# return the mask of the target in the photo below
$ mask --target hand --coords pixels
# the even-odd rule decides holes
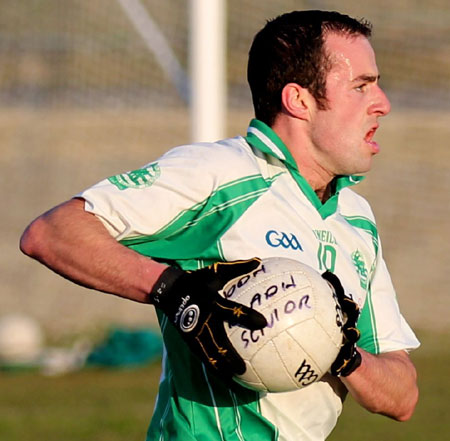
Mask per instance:
[[[342,311],[344,320],[342,325],[343,339],[343,343],[337,357],[331,366],[330,371],[332,375],[346,377],[359,367],[361,363],[361,356],[356,347],[356,343],[360,337],[360,332],[357,328],[356,325],[360,312],[359,306],[349,297],[345,295],[344,290],[337,276],[328,271],[321,276],[331,284]]]
[[[207,365],[211,366],[223,377],[227,378],[244,373],[246,368],[245,363],[233,347],[227,336],[224,325],[225,320],[232,325],[239,325],[252,330],[261,329],[268,325],[265,317],[255,310],[238,303],[228,300],[221,296],[219,292],[228,281],[249,273],[257,268],[260,264],[260,260],[256,258],[250,260],[218,263],[193,272],[187,272],[171,266],[163,272],[155,284],[149,296],[148,301],[164,312],[194,353]]]

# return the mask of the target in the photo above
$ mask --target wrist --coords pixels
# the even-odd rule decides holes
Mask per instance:
[[[164,305],[167,301],[168,294],[171,290],[175,283],[184,272],[184,271],[178,268],[170,266],[163,270],[154,284],[147,296],[146,302],[154,305],[157,307]]]
[[[362,361],[362,357],[360,353],[357,348],[354,348],[354,353],[352,357],[348,363],[342,368],[339,374],[340,377],[346,377],[353,373],[353,372],[361,366]]]

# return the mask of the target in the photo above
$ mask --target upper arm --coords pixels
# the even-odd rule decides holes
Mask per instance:
[[[20,240],[20,248],[25,254],[40,260],[45,259],[51,247],[60,246],[64,243],[76,246],[79,242],[80,238],[88,238],[94,236],[107,238],[111,238],[107,231],[98,219],[93,215],[85,211],[84,206],[84,200],[77,198],[73,198],[49,210],[41,215],[30,223],[23,233]]]

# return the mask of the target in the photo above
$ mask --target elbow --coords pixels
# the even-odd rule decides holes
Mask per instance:
[[[417,373],[414,366],[406,352],[398,351],[375,356],[365,353],[366,358],[375,368],[364,370],[364,364],[350,376],[343,382],[351,387],[350,392],[365,409],[372,413],[380,414],[401,422],[407,421],[413,416],[419,397],[419,392],[417,384]]]
[[[417,385],[410,392],[408,398],[404,400],[403,407],[399,408],[402,410],[392,417],[397,421],[404,422],[410,420],[414,413],[419,397],[419,393]]]
[[[404,388],[402,392],[394,394],[394,396],[385,396],[383,400],[382,396],[375,397],[369,402],[361,403],[365,409],[374,414],[380,414],[399,422],[405,422],[411,419],[414,413],[419,397],[419,390],[416,382],[412,381]]]
[[[414,413],[418,400],[419,396],[419,392],[417,386],[413,386],[408,392],[408,394],[402,397],[400,402],[393,403],[389,406],[389,410],[385,408],[371,407],[373,408],[367,407],[367,411],[368,410],[373,413],[384,415],[396,421],[401,422],[405,422],[411,419]]]
[[[410,420],[414,413],[415,406],[412,407],[408,409],[405,409],[405,411],[397,415],[393,415],[392,418],[396,421],[401,422],[405,422],[409,420]]]
[[[402,402],[403,406],[399,406],[399,409],[403,409],[398,414],[395,419],[400,422],[404,422],[409,420],[413,415],[417,404],[419,399],[419,389],[417,383],[417,372],[413,364],[410,361],[409,363],[411,374],[411,378],[410,387],[407,389],[408,391]]]
[[[20,239],[19,246],[19,248],[22,252],[23,253],[28,256],[32,256],[34,247],[32,231],[32,224],[30,224],[23,233]]]
[[[42,253],[42,248],[45,243],[44,237],[44,227],[42,218],[37,218],[26,228],[22,235],[20,239],[19,246],[20,250],[26,255],[33,258],[38,258]]]

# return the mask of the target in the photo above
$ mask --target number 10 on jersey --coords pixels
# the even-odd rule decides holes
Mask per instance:
[[[317,255],[319,263],[319,268],[322,272],[327,270],[334,273],[336,258],[336,249],[332,245],[320,243],[319,244]]]

